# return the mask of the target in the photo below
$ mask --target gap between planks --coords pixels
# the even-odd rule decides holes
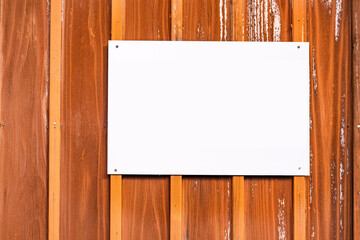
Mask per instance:
[[[233,176],[232,179],[232,234],[233,240],[241,240],[245,239],[245,224],[244,193],[244,176]],[[233,41],[244,41],[244,8],[245,0],[233,0],[233,18],[232,25],[233,33],[232,31],[233,37]]]
[[[111,175],[110,178],[110,240],[121,240],[121,232],[122,224],[121,226],[122,216],[122,175]],[[112,12],[111,17],[111,40],[123,40],[123,0],[112,0],[111,11]]]
[[[293,237],[294,240],[303,240],[307,239],[307,197],[306,178],[301,176],[299,177],[294,177],[293,180],[293,224],[294,228]],[[304,42],[306,39],[306,0],[293,0],[293,20],[292,18],[293,25],[293,42]]]
[[[170,240],[181,240],[182,236],[182,228],[181,224],[182,222],[182,176],[170,176]],[[182,0],[171,0],[171,40],[176,41],[182,41],[182,33],[183,21],[182,17],[183,13],[183,4]]]
[[[49,230],[48,235],[48,240],[56,240],[60,239],[60,148],[61,144],[60,113],[61,89],[61,36],[62,24],[61,19],[62,1],[52,1],[50,12],[50,87],[49,100],[50,104],[49,109],[49,182],[49,205],[48,226]]]

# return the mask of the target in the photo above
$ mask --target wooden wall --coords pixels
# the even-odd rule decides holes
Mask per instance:
[[[59,91],[61,99],[60,132],[60,217],[58,233],[60,239],[110,239],[110,179],[106,172],[107,96],[107,42],[116,34],[127,40],[174,40],[229,41],[234,40],[257,41],[293,41],[296,33],[294,15],[299,2],[304,4],[305,22],[301,25],[304,39],[310,42],[311,123],[311,176],[306,178],[306,207],[305,232],[302,239],[360,239],[359,180],[359,56],[359,19],[360,7],[357,1],[341,0],[123,0],[62,0],[58,22],[50,22],[50,5],[56,0],[0,0],[0,124],[5,123],[0,128],[0,239],[47,239],[49,230],[48,215],[54,209],[48,209],[49,161],[49,122],[49,95],[50,65],[55,62],[50,57],[50,24],[61,25],[60,68],[61,87]],[[180,239],[233,239],[233,229],[243,224],[244,233],[241,239],[294,239],[295,221],[294,179],[290,177],[244,177],[242,196],[244,207],[242,224],[233,220],[234,194],[238,189],[233,189],[233,177],[210,177],[192,176],[181,178],[182,187],[177,190],[181,197],[181,226]],[[171,182],[169,176],[149,177],[122,176],[121,239],[170,239],[170,204]],[[119,13],[121,25],[117,33],[111,31],[112,7],[120,3]]]

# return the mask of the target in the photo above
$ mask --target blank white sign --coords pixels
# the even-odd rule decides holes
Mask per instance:
[[[273,42],[184,42],[150,41],[109,41],[108,102],[108,174],[165,175],[309,175],[309,43]]]

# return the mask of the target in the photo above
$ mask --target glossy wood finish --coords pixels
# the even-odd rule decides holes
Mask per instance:
[[[0,239],[37,239],[42,240],[47,239],[48,231],[48,126],[49,57],[49,17],[48,12],[49,6],[47,2],[35,0],[30,1],[2,0],[0,4],[0,126]]]
[[[353,48],[352,61],[353,65],[352,66],[353,80],[352,84],[353,92],[353,126],[352,124],[353,132],[353,197],[353,239],[360,239],[360,1],[352,1],[352,44]]]
[[[106,172],[107,164],[106,154],[107,94],[107,45],[110,38],[110,1],[80,0],[65,0],[63,7],[63,19],[62,104],[61,108],[62,114],[61,170],[61,208],[60,239],[109,239],[109,177]]]
[[[351,70],[351,10],[350,1],[330,1],[326,2],[314,1],[308,1],[308,39],[310,43],[311,117],[311,157],[310,161],[311,173],[309,181],[310,221],[310,239],[352,239],[352,143]]]

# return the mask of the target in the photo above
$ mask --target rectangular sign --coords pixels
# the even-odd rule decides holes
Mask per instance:
[[[309,44],[290,42],[229,42],[109,41],[108,104],[108,174],[169,175],[309,175]]]

